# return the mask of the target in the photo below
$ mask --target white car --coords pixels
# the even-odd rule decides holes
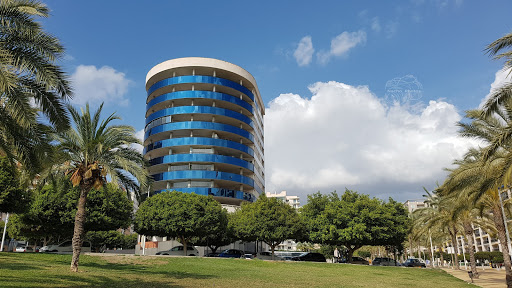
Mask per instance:
[[[17,245],[14,251],[15,252],[33,252],[33,248],[29,246],[26,244],[21,244],[21,243]]]
[[[44,246],[38,250],[40,251],[38,252],[73,252],[72,243],[73,242],[70,240],[60,243],[60,244]],[[91,252],[91,243],[88,241],[83,241],[81,252]]]
[[[157,252],[156,255],[164,255],[181,256],[185,256],[184,251],[183,252],[184,247],[182,246],[176,246],[168,250],[164,251]],[[187,247],[187,251],[186,255],[189,256],[199,256],[199,252],[194,246],[190,245],[188,246]]]

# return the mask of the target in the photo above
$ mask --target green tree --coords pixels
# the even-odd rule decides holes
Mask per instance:
[[[14,237],[38,242],[42,241],[44,246],[49,242],[58,241],[70,237],[72,233],[73,224],[71,220],[71,211],[68,209],[70,197],[68,195],[73,188],[69,182],[64,179],[59,179],[40,187],[34,191],[34,198],[26,212],[21,214],[13,215],[9,222],[9,230]]]
[[[250,241],[257,240],[265,242],[271,249],[273,259],[274,255],[275,247],[287,239],[300,239],[303,232],[303,225],[297,211],[287,204],[276,198],[268,198],[263,194],[253,203],[243,203],[240,209],[233,213],[231,218],[229,224],[235,235],[240,239],[246,241]]]
[[[0,120],[0,149],[11,160],[15,159],[23,164],[23,168],[35,171],[41,167],[40,154],[42,147],[49,148],[47,136],[48,129],[38,117],[40,115],[46,116],[46,120],[58,130],[66,129],[69,125],[69,119],[64,104],[71,94],[67,76],[56,63],[64,54],[64,49],[57,39],[43,30],[41,24],[34,19],[41,17],[45,18],[49,16],[49,10],[42,2],[31,0],[6,0],[0,2]],[[34,104],[36,109],[32,108]]]
[[[329,195],[322,195],[318,193],[308,196],[308,203],[301,209],[303,218],[310,218],[306,220],[309,238],[313,242],[336,246],[344,245],[347,249],[348,262],[352,261],[353,252],[365,245],[384,245],[396,247],[400,247],[407,234],[409,222],[406,210],[391,199],[387,204],[376,198],[371,198],[367,195],[362,195],[347,189],[344,194],[340,197],[334,192]]]
[[[219,228],[218,223],[223,220],[225,214],[221,205],[210,196],[202,196],[194,193],[190,194],[174,191],[170,192],[164,192],[150,197],[140,205],[135,215],[134,226],[136,232],[140,234],[164,237],[169,236],[177,239],[184,245],[184,255],[186,256],[187,250],[187,246],[191,240],[197,237],[205,237]]]
[[[426,235],[433,236],[433,239],[440,238],[439,247],[449,238],[452,242],[455,254],[458,255],[457,234],[461,229],[458,217],[453,213],[456,203],[455,199],[442,196],[441,192],[443,188],[438,188],[432,193],[423,188],[426,192],[425,199],[426,207],[417,210],[412,213],[412,225],[409,239],[418,241]],[[457,270],[460,269],[459,262],[453,257],[452,262]],[[443,237],[447,232],[450,237]],[[410,252],[412,256],[412,243],[411,244]],[[426,246],[429,247],[428,243]]]
[[[27,212],[13,216],[9,231],[16,237],[38,242],[43,240],[43,246],[48,242],[60,241],[68,238],[72,236],[73,232],[74,219],[76,214],[79,195],[79,189],[73,187],[67,177],[61,177],[42,186],[34,192],[35,196]],[[131,223],[132,217],[133,203],[128,199],[122,190],[109,183],[100,189],[92,189],[88,196],[87,214],[89,215],[86,220],[85,227],[87,231],[104,231],[115,230],[121,228],[127,228]]]
[[[86,211],[87,217],[85,225],[85,231],[104,231],[115,230],[120,228],[125,229],[131,225],[133,216],[133,202],[129,199],[127,197],[125,192],[111,183],[108,183],[99,189],[92,189],[88,195]],[[78,189],[75,189],[71,201],[68,202],[68,209],[71,208],[71,215],[75,215],[77,204],[79,200],[79,196]]]
[[[84,225],[86,221],[86,204],[89,192],[94,188],[99,189],[110,179],[112,184],[116,187],[120,186],[140,192],[148,184],[148,174],[146,168],[146,163],[140,153],[131,147],[132,144],[141,142],[136,138],[134,127],[123,125],[112,125],[111,122],[120,118],[114,114],[112,114],[100,122],[103,104],[91,115],[88,103],[85,109],[82,109],[80,114],[73,106],[68,106],[75,127],[55,134],[55,144],[56,154],[53,160],[55,164],[52,169],[65,172],[71,175],[70,179],[73,185],[79,187],[79,198],[75,220],[73,238],[73,255],[71,263],[71,270],[77,272],[84,231]]]
[[[137,234],[125,235],[118,231],[114,230],[108,231],[88,231],[85,236],[85,239],[91,242],[92,248],[97,252],[102,252],[102,248],[109,249],[117,248],[128,249],[132,249],[135,247],[137,240]]]
[[[208,234],[198,238],[192,239],[193,244],[199,246],[205,246],[209,247],[212,251],[212,253],[215,253],[219,247],[228,245],[234,241],[233,237],[232,232],[228,227],[228,218],[229,218],[227,210],[222,209],[219,216],[219,221],[212,226]]]
[[[18,178],[18,171],[14,168],[6,157],[0,156],[0,211],[8,213],[19,213],[23,212],[26,208],[30,200],[30,194],[27,190],[22,188],[20,182]]]

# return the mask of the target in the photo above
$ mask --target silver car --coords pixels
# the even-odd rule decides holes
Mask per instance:
[[[176,246],[168,250],[164,251],[157,252],[156,255],[167,255],[180,256],[184,256],[184,247],[182,246]],[[194,246],[190,245],[191,246],[187,246],[187,251],[186,255],[189,256],[199,256],[199,252]]]
[[[50,245],[44,246],[39,249],[39,252],[73,252],[72,242],[73,241],[69,240],[55,245]],[[81,252],[91,252],[91,243],[88,241],[83,241]]]

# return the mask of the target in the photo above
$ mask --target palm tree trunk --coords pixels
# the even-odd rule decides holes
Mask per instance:
[[[71,264],[71,272],[78,272],[78,268],[79,258],[82,246],[83,240],[84,230],[84,226],[86,218],[86,207],[87,195],[90,189],[87,185],[81,183],[80,188],[80,196],[79,200],[76,214],[75,219],[73,239],[72,237],[73,254]]]
[[[510,256],[508,248],[505,226],[504,225],[503,216],[501,208],[500,203],[494,203],[493,210],[494,221],[496,228],[498,232],[498,237],[501,243],[502,251],[504,260],[506,275],[506,282],[508,288],[512,288],[512,273]]]
[[[475,254],[473,244],[473,229],[470,222],[469,221],[464,223],[464,228],[468,244],[468,249],[470,253],[470,262],[471,270],[473,274],[473,277],[477,279],[479,278],[478,272],[476,268]]]
[[[413,243],[412,238],[413,237],[409,236],[409,247],[410,245],[409,254],[410,258],[413,258],[414,257],[413,250]]]
[[[440,264],[443,268],[444,266],[444,258],[443,251],[441,245],[440,247],[439,245],[438,250],[440,254],[440,263],[442,264]]]
[[[454,261],[455,269],[460,270],[458,258],[458,252],[459,254],[457,241],[456,237],[456,233],[457,231],[454,224],[452,228],[449,232],[452,240],[452,244],[454,249]]]

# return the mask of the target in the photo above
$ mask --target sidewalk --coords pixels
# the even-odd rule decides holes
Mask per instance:
[[[487,267],[484,271],[480,268],[477,269],[479,274],[479,279],[473,279],[474,284],[484,288],[499,288],[506,287],[505,276],[505,269],[498,270],[496,269],[491,269]],[[465,271],[464,267],[461,267],[461,270],[457,270],[449,268],[441,268],[445,271],[453,276],[465,281],[471,284],[471,279],[469,278],[468,273],[469,269]]]

